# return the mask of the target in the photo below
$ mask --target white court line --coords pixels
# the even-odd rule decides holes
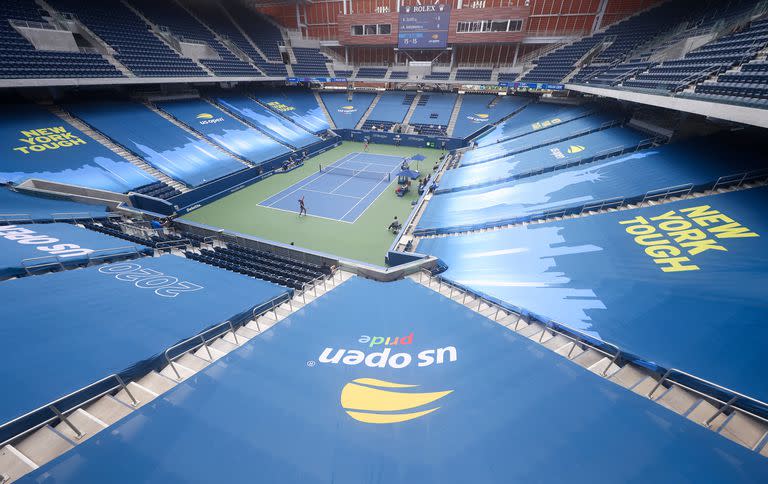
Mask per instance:
[[[383,195],[392,184],[395,180],[391,180],[387,185],[368,205],[351,223],[356,223],[357,220],[364,215],[367,210],[373,205],[375,204],[378,199]],[[395,171],[399,170],[399,167],[391,169],[393,170],[390,173],[391,175],[395,174]]]
[[[261,205],[265,202],[276,195],[271,196],[259,203],[259,205],[268,207],[273,208],[273,205],[279,202],[301,189],[328,174],[327,172],[322,172],[318,177],[312,178],[316,173],[310,175],[304,179],[305,183],[302,184],[290,192],[286,194],[278,199],[267,205]],[[344,157],[334,163],[337,163],[343,160],[348,156],[350,156],[350,153]],[[359,153],[352,153],[353,156]],[[306,181],[311,178],[313,179]]]
[[[308,213],[306,216],[323,219],[332,221],[337,222],[341,222],[350,224],[354,222],[343,221],[344,220],[327,217],[312,214]],[[297,214],[299,212],[285,209],[283,209],[271,206],[263,206],[263,207],[288,213]]]
[[[335,196],[349,198],[355,199],[359,199],[360,197],[349,195],[335,193],[331,193]],[[309,192],[311,192],[321,194],[330,194],[327,192],[321,191],[304,188],[303,190]]]
[[[357,178],[353,176],[349,176],[348,179],[343,182],[336,187],[329,193],[334,194],[335,194],[336,190],[337,190],[350,181],[354,178]],[[368,164],[359,171],[366,171],[366,169],[370,167],[370,164]]]

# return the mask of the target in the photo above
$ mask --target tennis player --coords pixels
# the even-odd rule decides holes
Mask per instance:
[[[298,201],[300,210],[299,213],[299,217],[303,216],[302,215],[302,213],[305,217],[307,214],[307,209],[306,211],[304,196],[302,196]]]

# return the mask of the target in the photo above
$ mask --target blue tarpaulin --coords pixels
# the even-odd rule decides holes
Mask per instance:
[[[0,279],[14,276],[25,273],[25,266],[40,264],[55,264],[58,260],[64,267],[85,263],[92,257],[98,259],[108,256],[126,255],[152,252],[149,248],[131,243],[124,240],[95,232],[66,223],[52,223],[49,224],[0,225]]]
[[[385,284],[354,278],[329,293],[124,419],[18,482],[136,483],[203,482],[327,483],[344,484],[593,483],[765,482],[768,476],[765,458],[589,371],[438,294],[409,280]]]
[[[534,313],[596,335],[636,355],[666,367],[675,367],[765,401],[768,397],[768,382],[760,370],[768,337],[766,289],[768,269],[768,221],[764,215],[768,200],[768,188],[757,188],[636,209],[463,236],[425,239],[417,247],[418,252],[438,256],[448,264],[447,278]]]
[[[0,321],[0,338],[4,343],[4,360],[16,363],[0,366],[0,379],[6,389],[0,401],[0,421],[4,422],[113,373],[141,366],[171,346],[225,320],[250,313],[251,309],[287,292],[286,288],[173,255],[166,255],[6,281],[0,284],[0,298],[3,302],[3,317]]]

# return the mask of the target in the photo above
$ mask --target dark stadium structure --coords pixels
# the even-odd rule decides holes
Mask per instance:
[[[167,483],[172,482],[361,483],[768,482],[768,387],[765,349],[768,331],[768,0],[2,0],[0,4],[0,325],[4,354],[0,375],[0,483]]]

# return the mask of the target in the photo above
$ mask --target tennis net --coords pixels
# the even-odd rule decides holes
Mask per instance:
[[[363,170],[356,170],[348,168],[328,166],[324,166],[320,165],[320,172],[351,177],[367,178],[376,180],[387,181],[391,181],[391,174],[388,172],[378,172]]]

